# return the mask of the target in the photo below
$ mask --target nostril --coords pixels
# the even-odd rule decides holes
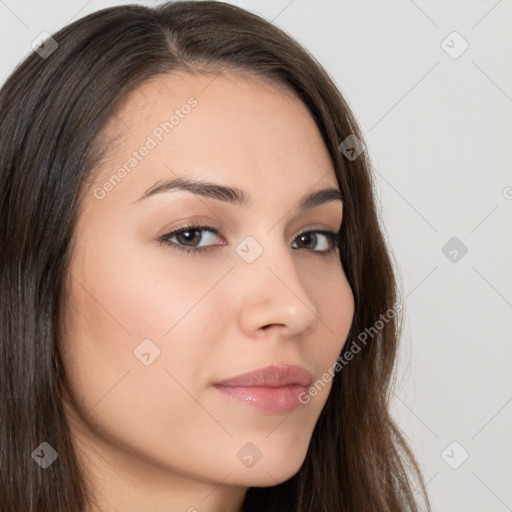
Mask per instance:
[[[284,324],[277,324],[273,323],[275,324],[269,324],[262,327],[262,329],[266,331],[267,330],[268,330],[273,327],[278,326],[284,326]]]

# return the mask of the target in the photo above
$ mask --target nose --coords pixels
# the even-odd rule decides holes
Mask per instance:
[[[306,289],[296,268],[291,249],[285,247],[282,243],[274,243],[272,247],[268,243],[261,255],[251,264],[241,259],[237,262],[234,274],[237,289],[236,294],[239,310],[239,324],[242,331],[249,337],[259,337],[273,334],[285,337],[293,337],[313,328],[321,319],[317,308]]]

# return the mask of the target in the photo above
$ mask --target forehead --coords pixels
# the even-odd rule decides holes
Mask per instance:
[[[123,193],[133,201],[155,180],[184,176],[198,178],[215,178],[232,185],[264,191],[265,187],[288,184],[292,193],[301,194],[320,180],[325,184],[337,185],[331,160],[320,133],[307,107],[285,86],[262,78],[230,71],[221,74],[177,72],[154,77],[126,95],[101,135],[108,143],[106,158],[97,175],[96,183],[102,183],[120,168],[124,168]]]

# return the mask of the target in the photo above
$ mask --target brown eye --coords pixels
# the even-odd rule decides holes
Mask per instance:
[[[189,229],[179,232],[174,235],[179,243],[183,243],[185,245],[190,245],[194,246],[201,241],[202,238],[201,234],[201,230],[197,229]]]
[[[298,247],[301,248],[310,249],[314,252],[323,253],[330,253],[335,251],[338,246],[337,239],[338,234],[336,232],[327,230],[315,230],[311,231],[307,231],[299,234],[295,240],[306,247]],[[320,244],[321,249],[314,249]]]
[[[213,238],[218,237],[218,231],[214,228],[210,226],[182,226],[177,229],[164,235],[160,239],[160,243],[163,243],[181,252],[193,253],[208,250],[207,248],[217,245],[226,245],[224,244],[213,244],[209,243]],[[206,241],[203,248],[199,243],[203,242]],[[206,236],[201,233],[207,233]],[[176,239],[174,241],[170,239]]]

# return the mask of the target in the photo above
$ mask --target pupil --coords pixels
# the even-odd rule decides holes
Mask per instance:
[[[185,243],[189,243],[194,241],[194,239],[199,232],[199,230],[195,229],[191,230],[184,231],[178,235],[184,238]],[[200,237],[200,236],[196,238],[198,238],[197,242],[199,241]],[[193,245],[195,244],[191,244],[189,245]]]
[[[316,235],[312,233],[305,233],[301,235],[301,241],[305,241],[306,245],[309,245],[313,244],[313,247],[316,243]],[[308,243],[308,238],[309,240],[309,244]]]

